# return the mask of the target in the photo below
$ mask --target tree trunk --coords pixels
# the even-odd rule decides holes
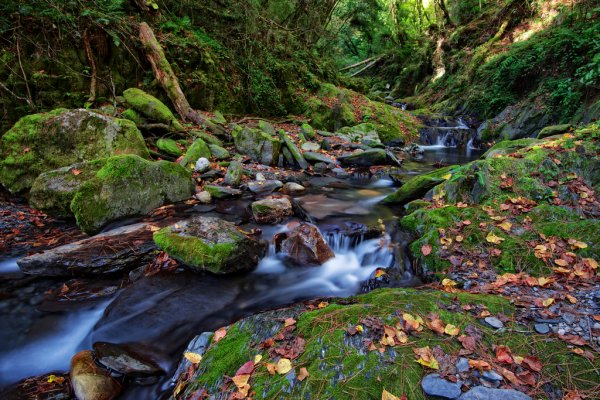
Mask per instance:
[[[140,30],[139,37],[145,49],[146,56],[152,67],[155,76],[167,94],[174,106],[177,112],[184,121],[190,121],[199,124],[205,123],[205,119],[200,116],[196,111],[192,109],[180,87],[178,80],[167,59],[151,28],[143,21],[140,25]]]

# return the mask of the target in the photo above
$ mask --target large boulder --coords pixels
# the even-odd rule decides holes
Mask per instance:
[[[154,242],[172,257],[193,268],[198,270],[211,272],[215,274],[225,274],[243,271],[249,271],[255,268],[259,261],[266,251],[266,244],[255,237],[248,234],[234,224],[215,217],[195,216],[162,229],[154,234]]]
[[[169,108],[157,98],[137,88],[129,88],[122,93],[127,103],[135,110],[149,119],[170,125],[174,130],[183,130],[183,126],[179,122]]]
[[[23,272],[30,275],[55,276],[67,276],[98,275],[116,273],[142,265],[151,260],[156,247],[152,238],[153,233],[157,228],[151,224],[139,223],[119,228],[98,235],[19,259],[17,263]],[[135,242],[135,246],[130,245]]]
[[[331,249],[316,226],[308,223],[303,222],[301,223],[295,223],[290,231],[276,235],[275,240],[276,250],[285,254],[296,263],[300,265],[320,265],[324,263],[335,256]]]
[[[51,112],[31,115],[21,118],[0,140],[0,182],[13,193],[21,193],[29,189],[38,175],[44,172],[71,165],[83,161],[108,157],[120,154],[134,154],[147,159],[149,155],[142,135],[132,122],[124,119],[117,119],[82,109],[74,110],[58,109]]]
[[[68,208],[82,230],[90,234],[96,233],[109,222],[122,218],[145,214],[166,203],[181,201],[192,196],[194,188],[190,173],[178,164],[165,161],[152,162],[133,155],[124,155],[79,164],[73,167],[64,168],[41,175],[35,182],[32,197],[32,204],[43,210],[66,212]]]
[[[505,155],[510,154],[536,143],[540,140],[533,138],[522,138],[524,139],[510,140],[504,140],[497,143],[489,149],[483,154],[482,158],[491,158],[495,157],[499,155]]]
[[[236,149],[240,154],[247,155],[253,160],[262,164],[269,165],[277,164],[281,148],[281,142],[275,137],[259,129],[252,129],[252,128],[236,126],[232,132]]]

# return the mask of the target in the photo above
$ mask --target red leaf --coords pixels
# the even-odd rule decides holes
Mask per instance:
[[[432,249],[432,245],[428,244],[426,244],[421,247],[422,254],[425,256],[427,256],[431,253]]]
[[[525,358],[524,356],[522,363],[526,366],[531,370],[536,372],[540,372],[542,369],[542,364],[539,358],[534,356],[526,356]]]
[[[252,361],[247,361],[243,366],[239,368],[235,375],[235,376],[244,375],[251,375],[254,369],[254,362]]]

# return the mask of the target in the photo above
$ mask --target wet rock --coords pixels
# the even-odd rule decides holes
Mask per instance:
[[[253,216],[257,223],[266,224],[275,223],[279,223],[285,218],[293,215],[292,203],[290,201],[287,197],[271,197],[258,201],[252,203],[251,208]]]
[[[117,398],[122,391],[122,387],[118,380],[111,377],[109,371],[97,365],[94,359],[92,351],[81,351],[72,358],[70,375],[73,391],[78,400],[111,400]]]
[[[28,378],[10,387],[0,391],[0,397],[4,400],[72,400],[73,397],[70,385],[69,376],[61,373],[55,372],[56,373],[46,374],[40,376]]]
[[[224,183],[230,186],[237,186],[240,184],[243,173],[243,168],[242,164],[238,161],[232,161],[228,167],[227,172],[225,176]]]
[[[277,163],[281,147],[281,143],[278,139],[273,137],[269,134],[259,129],[243,128],[240,126],[236,126],[232,132],[236,149],[241,154],[247,155],[255,161],[259,162],[266,165],[273,165]]]
[[[198,193],[194,196],[200,203],[204,204],[208,204],[212,202],[212,198],[211,194],[207,191],[203,191]]]
[[[467,358],[462,357],[457,361],[456,366],[456,368],[459,373],[463,373],[468,371],[470,370],[470,366]]]
[[[477,386],[462,395],[459,399],[462,400],[531,400],[531,397],[521,392],[515,390],[509,389],[497,389],[487,388],[483,386]]]
[[[265,253],[266,245],[255,237],[247,234],[234,224],[215,217],[195,216],[191,218],[162,229],[154,234],[154,242],[172,257],[193,268],[218,274],[225,274],[251,270],[255,268],[259,260]]]
[[[88,275],[94,275],[115,273],[135,267],[148,261],[152,258],[152,253],[156,248],[151,236],[155,228],[152,224],[140,223],[114,229],[110,231],[82,240],[19,259],[17,263],[24,273],[32,275],[57,276]],[[135,242],[135,246],[130,245]]]
[[[194,167],[194,172],[204,173],[210,170],[210,161],[206,158],[203,157],[196,160]]]
[[[179,163],[183,166],[187,168],[193,165],[197,164],[197,160],[201,158],[210,159],[211,155],[211,151],[203,139],[197,138],[192,144],[186,152],[184,156]]]
[[[228,199],[238,197],[242,195],[242,191],[240,190],[228,187],[213,185],[205,185],[204,189],[209,192],[212,197],[216,199]]]
[[[283,187],[283,183],[278,180],[259,180],[253,181],[248,183],[248,189],[252,192],[256,194],[267,194],[279,189]]]
[[[183,130],[183,126],[179,123],[169,108],[159,100],[153,96],[137,88],[129,88],[123,92],[126,102],[136,111],[140,113],[149,119],[170,125],[176,130]]]
[[[439,184],[445,181],[439,172],[429,174],[421,175],[410,179],[405,183],[394,193],[386,197],[383,201],[384,204],[395,204],[402,205],[422,197],[430,190]]]
[[[388,158],[385,150],[381,149],[371,149],[366,151],[351,153],[353,154],[338,157],[338,161],[344,166],[364,167],[368,167],[376,165],[388,165]]]
[[[128,346],[119,345],[106,342],[95,342],[93,347],[97,361],[106,368],[116,372],[120,374],[132,377],[163,376],[164,372],[156,362],[140,354]]]
[[[461,384],[457,382],[458,383],[453,383],[442,378],[441,378],[439,374],[429,374],[422,379],[421,386],[425,393],[430,396],[437,396],[437,398],[446,399],[457,399],[461,394]]]
[[[332,169],[332,171],[335,175],[336,177],[341,178],[347,178],[349,175],[347,171],[342,168],[336,168]]]
[[[318,143],[310,142],[306,142],[301,145],[301,149],[308,152],[315,152],[320,150],[322,148],[321,147]]]
[[[336,162],[335,161],[325,155],[324,154],[310,151],[303,153],[304,158],[309,162],[312,164],[319,163],[319,162],[327,164],[333,164]]]
[[[168,155],[176,157],[182,156],[183,152],[175,140],[168,138],[162,138],[157,140],[156,145],[159,150]]]
[[[292,231],[276,235],[275,242],[277,250],[285,254],[296,263],[300,265],[320,265],[334,257],[334,253],[324,239],[318,228],[311,224],[302,222],[290,227]]]
[[[504,324],[498,318],[489,316],[491,317],[487,317],[484,319],[485,323],[493,328],[498,329],[500,329],[504,327]]]
[[[285,131],[281,130],[280,129],[279,134],[280,138],[287,148],[287,149],[294,161],[294,163],[302,169],[308,169],[309,165],[307,161],[303,155],[293,142],[288,136]],[[288,156],[285,157],[288,158]]]
[[[188,352],[198,354],[202,356],[206,351],[210,345],[210,341],[213,335],[213,332],[203,332],[203,333],[195,337],[188,344],[184,352],[184,354]],[[182,358],[174,375],[173,379],[174,381],[181,375],[185,372],[189,370],[192,365],[191,361],[184,357]]]
[[[550,332],[550,328],[548,324],[542,323],[536,323],[534,326],[535,331],[540,334],[547,334]]]
[[[147,159],[149,155],[142,135],[132,121],[112,118],[83,109],[75,110],[58,109],[47,113],[30,115],[22,118],[8,131],[0,139],[0,183],[13,193],[19,193],[29,190],[36,178],[42,173],[71,165],[79,162],[112,156],[118,154],[135,154]]]
[[[297,183],[292,182],[289,182],[285,183],[282,189],[282,192],[286,194],[293,195],[299,194],[304,192],[306,189],[305,187]]]

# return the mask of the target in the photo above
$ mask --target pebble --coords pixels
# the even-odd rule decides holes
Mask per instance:
[[[196,193],[194,197],[203,204],[208,204],[212,201],[212,197],[209,192],[205,191],[201,191],[203,192]]]
[[[494,371],[484,371],[482,375],[483,378],[489,381],[502,381],[503,379],[503,377],[501,375]]]
[[[421,386],[425,393],[430,396],[435,396],[442,399],[457,399],[461,394],[461,382],[453,383],[442,378],[437,374],[429,374],[422,379]]]
[[[565,329],[561,328],[562,329],[558,329],[557,333],[560,335],[565,335],[566,331]]]
[[[484,320],[488,325],[496,329],[500,329],[504,327],[504,324],[498,318],[494,317],[486,317]]]
[[[570,325],[574,323],[575,321],[575,315],[574,315],[570,313],[564,313],[562,316],[562,318],[566,323]]]
[[[550,328],[547,324],[539,323],[538,323],[534,325],[534,327],[535,331],[540,334],[547,334],[550,332]]]
[[[210,168],[210,163],[208,159],[203,157],[197,160],[195,164],[194,171],[196,172],[203,173],[209,170]]]
[[[256,174],[256,179],[254,180],[259,181],[265,181],[266,179],[264,175],[265,174],[259,173]]]
[[[470,369],[469,363],[467,358],[462,357],[457,361],[456,366],[456,368],[459,373],[463,373],[469,371]]]
[[[282,192],[288,194],[296,194],[301,193],[305,191],[305,187],[299,184],[292,182],[287,182],[289,183],[285,183],[283,187]]]
[[[496,389],[488,388],[481,386],[477,386],[462,395],[458,400],[531,400],[531,397],[521,392],[515,390],[509,389]]]

